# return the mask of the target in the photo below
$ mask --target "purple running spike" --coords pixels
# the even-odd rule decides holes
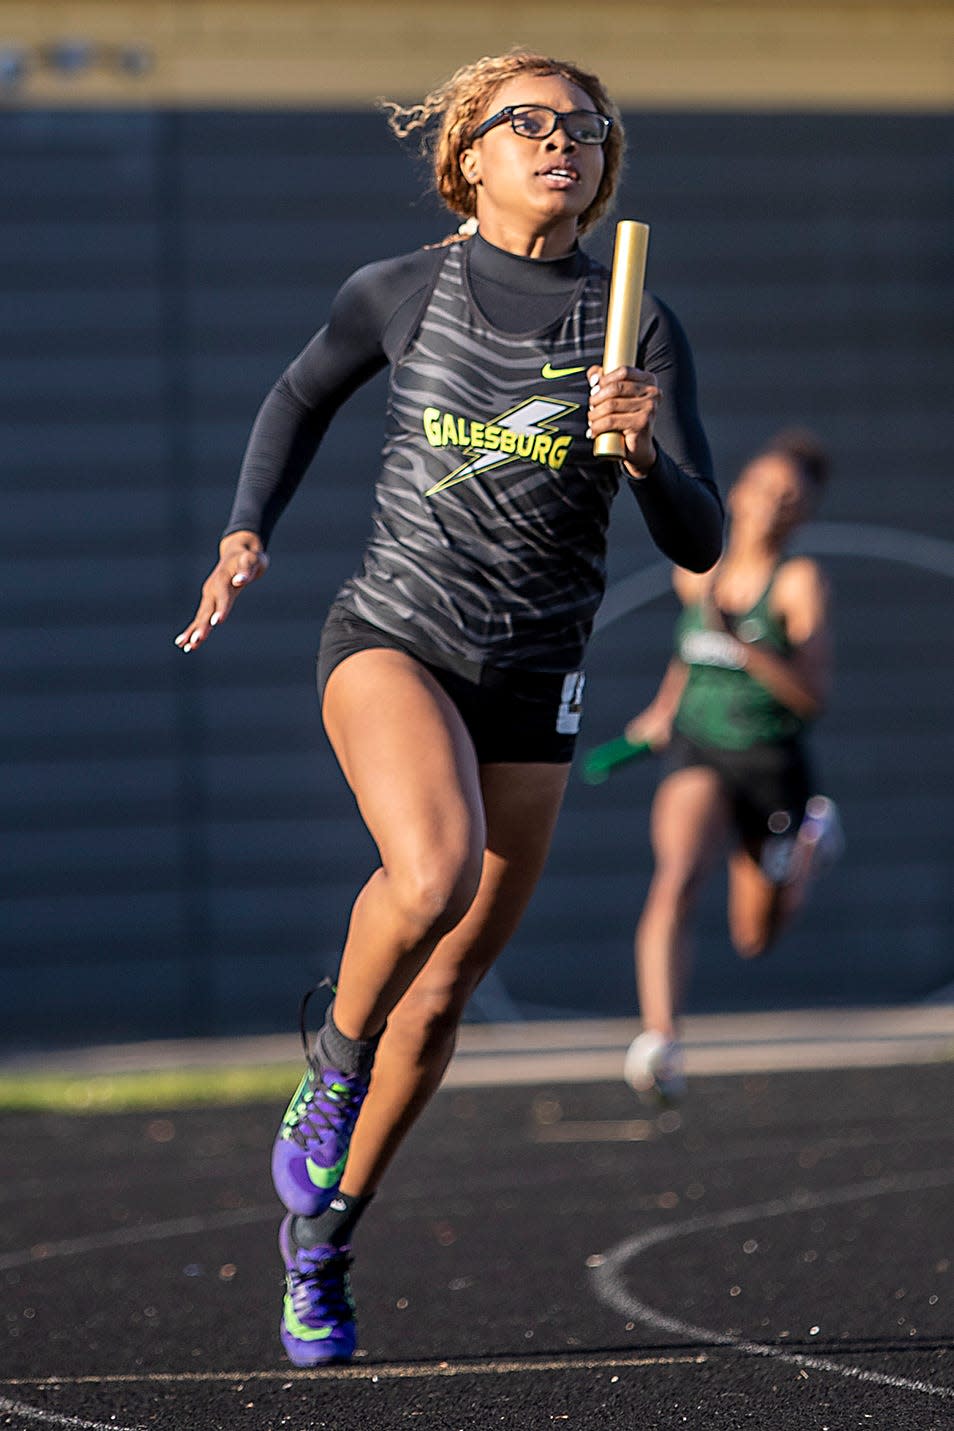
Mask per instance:
[[[275,1139],[272,1152],[272,1177],[277,1194],[289,1211],[304,1216],[317,1216],[329,1205],[337,1189],[346,1164],[352,1133],[369,1085],[368,1077],[345,1075],[335,1069],[321,1068],[313,1056],[300,1083],[289,1104]]]
[[[349,1270],[352,1260],[350,1246],[340,1247],[321,1245],[311,1248],[298,1248],[293,1235],[293,1217],[290,1213],[282,1221],[279,1234],[279,1246],[285,1268],[285,1292],[280,1333],[283,1348],[293,1365],[304,1368],[350,1360],[356,1347],[355,1309],[350,1289]]]

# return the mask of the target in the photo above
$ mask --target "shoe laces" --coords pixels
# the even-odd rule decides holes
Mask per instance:
[[[351,1130],[369,1085],[369,1078],[339,1076],[329,1082],[325,1081],[320,1061],[310,1051],[307,1024],[307,1007],[312,997],[325,987],[336,993],[336,986],[325,976],[316,986],[306,992],[300,1001],[299,1014],[299,1029],[303,1049],[311,1077],[296,1109],[287,1135],[306,1151],[310,1143],[321,1142],[324,1134]]]
[[[339,1322],[350,1319],[354,1312],[348,1281],[348,1272],[353,1261],[349,1249],[340,1249],[329,1254],[323,1247],[320,1252],[297,1248],[296,1263],[305,1263],[304,1269],[298,1266],[288,1269],[288,1289],[296,1315],[301,1319],[318,1317]]]
[[[320,1142],[325,1133],[336,1133],[353,1125],[368,1088],[368,1079],[334,1077],[332,1082],[326,1081],[319,1063],[312,1057],[308,1059],[312,1077],[309,1089],[302,1098],[300,1111],[289,1135],[303,1148],[314,1142]]]

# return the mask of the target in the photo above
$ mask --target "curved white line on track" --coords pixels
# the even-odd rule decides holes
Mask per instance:
[[[803,528],[798,538],[796,550],[809,554],[871,558],[895,562],[938,575],[954,577],[954,542],[902,529],[855,523],[812,523]],[[595,633],[671,590],[671,565],[666,562],[656,562],[612,584],[608,589],[594,624]]]
[[[104,1249],[180,1237],[280,1218],[280,1208],[269,1206],[193,1216],[130,1228],[122,1228],[77,1238],[36,1244],[32,1248],[0,1255],[0,1271],[26,1266],[36,1266],[52,1259],[83,1254]]]
[[[672,590],[672,568],[669,562],[657,562],[616,582],[608,588],[595,620],[593,629],[595,634],[616,620]]]
[[[954,1400],[954,1389],[857,1367],[819,1356],[786,1351],[776,1345],[749,1341],[739,1336],[695,1325],[668,1315],[634,1297],[625,1286],[624,1268],[650,1247],[700,1232],[891,1194],[922,1191],[954,1185],[954,1169],[854,1184],[816,1194],[797,1194],[792,1197],[696,1217],[673,1225],[659,1226],[626,1240],[604,1254],[604,1260],[593,1272],[597,1295],[607,1304],[634,1320],[689,1338],[737,1350],[743,1354],[776,1359],[800,1367],[828,1371],[850,1379]]]
[[[797,540],[798,550],[820,555],[853,556],[885,560],[915,567],[933,574],[954,577],[954,542],[905,529],[853,523],[810,523],[803,528]]]
[[[143,1431],[138,1427],[124,1427],[113,1421],[106,1423],[91,1421],[59,1413],[51,1412],[0,1397],[0,1414],[16,1415],[24,1420],[38,1422],[44,1425],[67,1428],[77,1428],[77,1431]]]

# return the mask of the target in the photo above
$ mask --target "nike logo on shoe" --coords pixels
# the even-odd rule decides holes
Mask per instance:
[[[329,1325],[318,1327],[309,1327],[299,1318],[294,1309],[291,1290],[286,1293],[284,1304],[284,1318],[287,1329],[296,1339],[304,1341],[315,1341],[327,1339],[331,1336],[333,1328]]]
[[[541,370],[541,376],[545,379],[555,379],[566,376],[577,374],[585,371],[585,366],[576,366],[561,368],[553,368],[548,360]]]
[[[347,1160],[347,1152],[339,1161],[329,1168],[322,1167],[317,1164],[308,1156],[305,1161],[308,1177],[314,1186],[324,1189],[334,1187],[339,1181]]]

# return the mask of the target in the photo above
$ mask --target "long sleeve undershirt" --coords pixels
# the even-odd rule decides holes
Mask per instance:
[[[253,530],[267,543],[278,519],[312,461],[332,417],[352,393],[401,354],[420,321],[444,254],[439,247],[368,265],[349,278],[334,299],[328,321],[275,383],[256,417],[245,454],[232,511],[224,533]],[[648,293],[644,301],[638,364],[655,375],[663,394],[655,421],[656,462],[643,479],[627,478],[656,546],[675,564],[693,570],[706,570],[719,558],[722,538],[722,506],[713,476],[709,449],[698,414],[694,369],[689,345],[677,319],[664,304]],[[577,287],[586,260],[579,250],[557,260],[530,260],[497,249],[478,236],[470,241],[469,268],[474,300],[491,324],[513,334],[538,330],[560,317]]]

